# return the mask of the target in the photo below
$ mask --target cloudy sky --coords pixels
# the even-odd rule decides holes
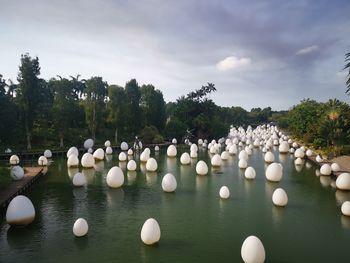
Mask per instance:
[[[84,79],[93,76],[101,76],[111,84],[123,85],[133,77],[141,84],[150,82],[163,92],[166,101],[173,101],[180,96],[200,87],[209,81],[216,85],[218,91],[210,97],[218,104],[224,106],[241,106],[248,110],[254,107],[271,107],[276,110],[287,109],[304,98],[311,98],[322,101],[332,98],[338,98],[349,103],[350,97],[345,95],[344,53],[350,52],[350,0],[284,0],[247,0],[147,0],[143,1],[109,0],[57,0],[53,1],[41,0],[36,1],[20,0],[7,1],[0,0],[1,13],[0,18],[0,73],[6,78],[16,79],[21,54],[28,52],[32,56],[39,56],[42,77],[46,79],[60,75],[66,77],[80,73]]]

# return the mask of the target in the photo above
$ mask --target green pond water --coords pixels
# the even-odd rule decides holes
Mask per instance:
[[[121,189],[109,189],[105,180],[109,168],[118,164],[116,152],[111,159],[98,163],[96,170],[90,169],[84,171],[89,184],[84,188],[73,188],[69,174],[74,174],[77,170],[67,171],[66,158],[55,159],[46,174],[25,193],[32,201],[36,210],[36,218],[32,224],[24,228],[10,228],[2,217],[0,227],[0,262],[178,262],[242,262],[240,251],[244,239],[250,235],[256,235],[262,240],[266,253],[266,262],[350,262],[350,218],[341,215],[340,206],[343,201],[350,200],[350,193],[338,191],[331,186],[335,183],[328,177],[316,177],[315,172],[317,167],[308,162],[298,171],[290,154],[280,155],[274,149],[275,159],[283,164],[283,180],[278,183],[267,182],[265,178],[265,165],[262,152],[255,148],[247,163],[257,170],[256,180],[249,181],[244,178],[243,171],[238,168],[238,157],[232,156],[224,162],[220,170],[212,170],[209,165],[209,174],[205,176],[197,176],[194,169],[197,160],[204,160],[209,163],[210,157],[207,151],[199,150],[198,159],[186,166],[180,164],[180,155],[188,148],[179,148],[177,158],[168,158],[164,149],[157,154],[152,150],[151,156],[158,160],[158,171],[154,173],[146,173],[144,167],[135,173],[128,173],[124,164],[125,182]],[[158,220],[161,230],[161,240],[157,246],[146,246],[141,242],[140,233],[144,221],[151,217]],[[273,190],[282,186],[290,196],[288,206],[284,208],[274,207],[271,199]],[[78,217],[84,217],[89,223],[89,233],[85,238],[75,238],[71,228]],[[166,193],[162,191],[161,184],[162,176],[169,172],[174,173],[178,183],[176,193]],[[218,193],[222,185],[228,185],[232,196],[227,200],[221,200]]]

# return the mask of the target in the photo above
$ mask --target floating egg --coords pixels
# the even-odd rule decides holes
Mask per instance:
[[[88,149],[92,148],[94,144],[94,140],[92,139],[89,139],[85,140],[84,144],[84,148],[87,149]]]
[[[95,164],[95,161],[93,155],[90,153],[86,153],[82,156],[81,163],[84,168],[93,168]]]
[[[222,162],[221,158],[219,154],[215,154],[212,158],[211,161],[211,165],[215,167],[217,167],[221,166]]]
[[[109,187],[113,188],[117,188],[122,186],[124,182],[124,174],[121,168],[117,166],[115,166],[111,168],[107,174],[106,181]]]
[[[331,170],[334,172],[339,172],[341,169],[338,163],[332,163],[331,166]]]
[[[146,170],[152,172],[156,171],[158,166],[157,163],[157,161],[153,158],[149,158],[147,161],[146,166]]]
[[[119,161],[123,162],[127,160],[127,154],[126,156],[125,152],[120,152],[118,158]]]
[[[168,173],[163,177],[162,182],[162,187],[163,191],[168,192],[173,192],[175,191],[177,187],[177,183],[176,179],[173,174],[169,173]]]
[[[323,164],[320,169],[320,173],[323,175],[329,176],[330,174],[331,176],[332,171],[331,166],[328,164]]]
[[[223,151],[221,154],[221,159],[223,160],[227,160],[229,158],[229,154],[228,151]]]
[[[52,152],[51,151],[47,149],[47,150],[44,151],[44,156],[47,158],[51,158],[52,156]]]
[[[240,159],[238,163],[238,167],[241,169],[243,169],[247,168],[248,164],[246,159]]]
[[[83,218],[80,218],[76,220],[73,226],[73,233],[76,237],[80,237],[84,236],[88,233],[88,229],[89,229],[87,221]]]
[[[130,148],[127,153],[127,155],[131,156],[132,154],[133,156],[133,150]]]
[[[93,157],[97,160],[103,160],[105,155],[104,150],[102,148],[98,148],[93,154]]]
[[[241,250],[241,256],[244,262],[247,263],[263,263],[265,260],[265,250],[263,245],[260,239],[255,236],[250,236],[245,239],[245,240],[242,245]]]
[[[167,156],[170,157],[175,157],[177,154],[177,150],[175,145],[170,145],[167,149]]]
[[[274,182],[279,182],[282,178],[283,172],[283,168],[281,164],[279,163],[273,163],[269,165],[266,170],[265,175],[268,180]]]
[[[79,166],[79,161],[78,157],[74,154],[71,154],[68,158],[67,162],[67,166],[70,167],[75,167]]]
[[[25,196],[21,195],[19,195],[12,199],[7,208],[6,215],[6,220],[8,224],[13,225],[27,225],[31,223],[34,219],[35,217],[35,210],[33,205],[30,199]]]
[[[203,144],[203,140],[202,139],[198,139],[198,145],[202,145]]]
[[[341,190],[350,190],[350,173],[342,173],[337,177],[336,182],[336,187]]]
[[[161,233],[159,225],[157,221],[153,218],[150,218],[146,220],[142,227],[141,232],[141,240],[147,245],[152,245],[160,241]]]
[[[122,142],[120,146],[120,149],[123,151],[127,151],[128,149],[128,144],[126,142]]]
[[[18,180],[20,180],[24,178],[24,171],[22,167],[20,166],[13,166],[11,169],[10,175],[13,179],[17,181]]]
[[[243,159],[248,160],[248,154],[245,150],[241,150],[239,154],[239,159]]]
[[[111,142],[108,140],[106,141],[105,141],[104,145],[106,148],[111,146]]]
[[[106,149],[106,153],[107,155],[111,155],[113,152],[113,150],[109,145]]]
[[[204,161],[200,160],[196,165],[196,173],[200,175],[206,175],[208,172],[208,167],[206,163]]]
[[[180,163],[184,165],[190,164],[191,160],[190,155],[186,152],[185,152],[181,155],[180,159]]]
[[[300,159],[304,158],[305,155],[304,151],[300,148],[299,148],[295,150],[294,154],[295,158],[302,158]]]
[[[277,188],[274,192],[272,196],[272,200],[274,204],[274,205],[279,206],[286,206],[288,202],[288,198],[287,194],[284,189],[280,188]]]
[[[316,158],[316,162],[320,163],[323,162],[323,158],[319,155],[317,155]]]
[[[346,216],[350,216],[350,201],[346,201],[342,204],[341,208],[342,214]]]
[[[18,156],[17,155],[13,155],[11,156],[9,161],[11,165],[15,165],[19,164],[20,161]]]
[[[274,162],[275,158],[274,154],[272,152],[268,151],[268,153],[267,151],[264,157],[264,159],[266,163],[270,163]]]
[[[288,153],[290,149],[288,142],[284,141],[279,145],[279,152],[282,153]]]
[[[133,160],[129,160],[129,162],[127,164],[127,169],[130,171],[135,171],[137,167],[137,165],[135,161]]]
[[[160,150],[159,146],[157,146],[159,145],[155,146],[154,150],[157,152]]]
[[[198,148],[196,144],[192,144],[190,148],[190,151],[194,151],[197,152],[198,150]]]
[[[79,156],[79,152],[77,148],[75,147],[71,147],[67,152],[67,158],[69,158],[69,156],[73,154],[77,156]]]
[[[238,145],[234,144],[230,146],[229,150],[229,154],[234,155],[236,155],[238,151],[237,146]]]
[[[172,141],[173,144],[177,144],[177,139],[175,138],[173,138]]]
[[[226,186],[222,186],[220,189],[219,194],[222,199],[228,199],[230,196],[230,192],[228,187]]]
[[[72,181],[73,185],[79,187],[86,185],[87,183],[85,176],[81,173],[80,174],[79,172],[75,174]]]
[[[294,148],[290,148],[289,152],[292,154],[296,153],[295,152],[295,149]]]
[[[148,162],[146,161],[150,158],[150,154],[149,154],[147,150],[146,152],[147,147],[140,155],[140,161],[143,162]]]
[[[256,172],[254,168],[252,167],[247,167],[244,174],[246,179],[254,179],[256,176]]]
[[[40,156],[38,160],[38,165],[41,166],[47,166],[48,165],[48,161],[46,157],[44,156]]]
[[[309,148],[306,152],[306,156],[309,157],[311,157],[313,155],[313,151],[310,149]]]

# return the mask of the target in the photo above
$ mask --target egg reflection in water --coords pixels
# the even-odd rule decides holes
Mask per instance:
[[[127,174],[128,181],[128,185],[132,185],[136,180],[137,174],[135,171],[128,171]]]
[[[157,183],[157,173],[155,172],[146,172],[146,179],[147,183],[149,186],[154,185]]]

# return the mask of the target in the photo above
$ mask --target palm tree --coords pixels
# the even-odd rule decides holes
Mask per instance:
[[[349,71],[346,78],[346,85],[347,87],[346,92],[349,96],[350,94],[350,52],[345,55],[345,60],[346,64],[344,68],[344,69]]]

